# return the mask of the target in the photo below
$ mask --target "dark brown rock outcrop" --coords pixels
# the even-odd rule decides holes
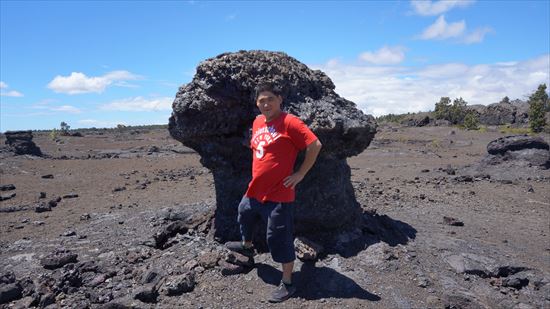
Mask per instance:
[[[278,84],[285,91],[283,106],[284,110],[301,118],[319,138],[323,145],[318,161],[297,189],[296,214],[296,230],[298,234],[305,235],[318,232],[351,228],[359,224],[361,209],[355,198],[350,179],[350,170],[345,158],[361,153],[370,143],[376,132],[376,123],[372,116],[363,114],[354,103],[341,97],[334,91],[335,87],[329,77],[319,70],[312,70],[292,57],[280,52],[254,51],[241,51],[236,53],[226,53],[203,61],[197,68],[197,73],[189,84],[180,87],[173,104],[173,111],[169,121],[169,131],[172,136],[201,155],[201,163],[212,171],[214,177],[217,202],[215,225],[216,235],[224,240],[238,238],[237,207],[251,177],[251,153],[248,147],[252,122],[259,113],[254,101],[254,88],[258,83],[268,81]]]
[[[27,155],[42,156],[42,153],[39,147],[38,148],[32,140],[33,136],[32,131],[9,131],[5,132],[6,139],[5,144],[8,145],[8,150],[18,155]]]

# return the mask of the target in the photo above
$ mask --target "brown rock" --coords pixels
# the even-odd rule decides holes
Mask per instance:
[[[254,267],[254,261],[253,257],[248,257],[244,255],[240,254],[236,252],[231,252],[229,253],[228,253],[225,259],[225,261],[229,263],[246,267]]]
[[[198,258],[198,264],[206,269],[212,268],[216,266],[220,257],[220,255],[216,252],[208,252],[201,254]]]
[[[445,224],[453,226],[464,226],[464,223],[461,221],[455,218],[444,216],[443,219]]]
[[[324,248],[320,245],[304,237],[297,237],[294,242],[296,252],[299,259],[303,261],[313,261],[317,259],[322,252]]]
[[[220,259],[219,264],[221,268],[221,273],[223,276],[227,276],[239,274],[245,272],[245,267],[225,262],[226,261]]]

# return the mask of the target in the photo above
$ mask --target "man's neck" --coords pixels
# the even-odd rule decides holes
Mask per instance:
[[[267,119],[264,121],[269,122],[270,122],[278,118],[282,113],[282,111],[279,111],[278,113],[273,116],[269,118],[267,116],[263,116]]]

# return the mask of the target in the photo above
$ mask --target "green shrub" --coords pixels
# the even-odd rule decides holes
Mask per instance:
[[[473,112],[468,112],[464,118],[464,127],[469,130],[478,130],[479,128],[479,120],[477,114]]]
[[[49,135],[50,139],[55,141],[56,140],[57,140],[59,133],[57,129],[55,128],[54,128],[50,131]]]
[[[440,101],[435,104],[435,111],[434,111],[436,119],[442,119],[450,121],[453,124],[461,124],[464,122],[464,118],[466,114],[466,108],[467,102],[462,98],[455,98],[452,103],[449,97],[441,97]]]

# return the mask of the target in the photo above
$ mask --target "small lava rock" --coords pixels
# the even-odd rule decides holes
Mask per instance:
[[[464,226],[464,223],[461,221],[455,218],[444,216],[443,218],[443,222],[448,225],[455,226]]]
[[[67,250],[60,249],[42,258],[40,262],[43,267],[47,269],[54,269],[62,267],[67,264],[72,263],[76,263],[78,255]]]
[[[17,188],[12,184],[8,184],[6,185],[0,185],[0,191],[7,191],[14,190]]]
[[[44,203],[40,202],[42,203],[38,203],[35,207],[35,212],[40,213],[48,211],[51,211],[51,206],[48,204]]]

